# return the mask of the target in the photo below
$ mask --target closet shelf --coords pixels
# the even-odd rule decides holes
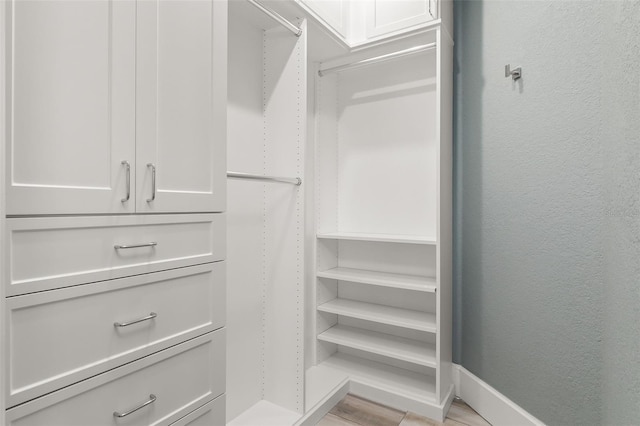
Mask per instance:
[[[337,325],[318,335],[318,340],[332,343],[408,362],[433,368],[436,368],[435,349],[434,345],[419,341],[363,329],[359,328]]]
[[[355,233],[337,232],[335,233],[318,233],[316,238],[323,239],[337,239],[357,241],[385,242],[390,243],[400,243],[426,245],[435,245],[437,240],[423,236],[383,234],[361,233]]]
[[[432,333],[436,333],[436,319],[434,314],[412,310],[397,308],[383,305],[367,303],[346,299],[337,298],[319,306],[317,310],[324,312],[400,327],[428,332]]]
[[[352,380],[366,385],[384,389],[409,398],[424,402],[435,402],[436,387],[435,382],[435,377],[395,367],[355,356],[338,352],[317,366],[318,369],[328,373],[338,371],[345,373]]]
[[[436,278],[402,274],[397,274],[373,271],[339,267],[323,271],[317,272],[317,277],[364,284],[410,290],[435,293],[437,288]]]

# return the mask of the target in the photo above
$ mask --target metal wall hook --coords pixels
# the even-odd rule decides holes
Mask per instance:
[[[511,76],[514,82],[522,77],[522,71],[521,67],[517,67],[512,70],[511,69],[510,64],[506,64],[508,65],[505,65],[505,77],[507,77]]]

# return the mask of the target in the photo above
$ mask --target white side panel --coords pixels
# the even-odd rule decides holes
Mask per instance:
[[[304,186],[298,187],[286,184],[271,184],[267,186],[265,211],[266,236],[266,258],[265,375],[265,399],[284,408],[302,413],[304,404],[304,311]],[[302,22],[303,35],[295,39],[286,29],[276,28],[265,33],[264,58],[264,97],[266,149],[265,173],[270,175],[289,176],[302,176],[304,172],[304,150],[306,137],[307,75],[307,41],[306,22]]]
[[[226,156],[227,42],[227,2],[209,0],[157,1],[137,2],[138,27],[137,32],[137,115],[136,154],[138,163],[137,178],[137,210],[141,212],[196,212],[223,211],[226,200]],[[147,164],[155,165],[155,198],[153,186],[153,168]]]
[[[452,118],[453,86],[453,47],[448,38],[438,29],[438,95],[440,100],[438,109],[439,131],[438,196],[438,269],[437,275],[438,283],[437,301],[438,321],[438,332],[437,357],[439,364],[437,379],[437,389],[438,401],[442,403],[448,393],[452,383],[451,373],[453,329],[452,323],[453,311],[452,285],[453,261],[452,233],[453,213],[452,207],[453,191],[453,170],[452,139],[453,125]]]
[[[2,22],[3,29],[10,36],[6,45],[9,50],[7,97],[8,106],[7,129],[8,140],[7,183],[8,214],[54,214],[121,213],[134,211],[134,201],[120,202],[126,195],[126,169],[120,162],[127,160],[135,173],[135,76],[135,2],[97,0],[88,2],[66,1],[19,1],[5,2],[9,10],[7,20]]]
[[[415,235],[431,237],[436,235],[436,163],[437,159],[435,70],[431,62],[434,53],[430,52],[366,68],[342,72],[339,77],[339,190],[339,218],[338,231],[386,234]]]
[[[320,22],[330,27],[343,38],[348,38],[348,20],[350,4],[351,2],[343,0],[296,0],[310,10]]]
[[[5,96],[6,80],[6,40],[8,35],[5,27],[5,30],[0,29],[0,186],[3,190],[0,194],[0,241],[6,241],[6,203],[5,196],[1,195],[6,193],[5,179],[6,139],[7,133],[6,129],[7,107],[7,99]],[[0,273],[0,318],[5,318],[5,296],[6,276],[4,273]],[[4,368],[6,361],[5,349],[6,341],[5,328],[0,326],[0,368]],[[0,383],[0,413],[4,413],[6,408],[5,399],[5,383]],[[0,244],[0,271],[6,271],[6,261],[5,252],[6,248],[5,244]],[[0,23],[6,22],[7,2],[0,2]]]
[[[262,399],[264,394],[263,375],[263,325],[264,303],[263,277],[264,259],[264,198],[265,184],[257,181],[228,179],[228,226],[227,231],[228,241],[227,262],[228,266],[227,319],[227,421],[233,419]],[[228,169],[232,171],[262,174],[264,165],[264,157],[262,95],[263,30],[247,25],[244,16],[235,13],[235,8],[231,7],[230,19],[228,133]]]

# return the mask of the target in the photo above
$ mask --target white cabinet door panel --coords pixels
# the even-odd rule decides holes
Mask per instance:
[[[134,167],[135,121],[135,3],[130,1],[36,1],[11,1],[7,22],[9,38],[8,95],[11,103],[8,109],[7,214],[70,214],[108,212],[118,213],[134,211],[133,201],[121,202],[126,196],[126,167],[120,163],[125,159]]]
[[[425,23],[435,18],[435,5],[431,5],[431,0],[375,0],[367,3],[367,39],[369,39],[395,32],[402,31],[414,26]]]
[[[164,0],[138,2],[137,125],[137,203],[139,212],[222,211],[225,203],[226,161],[226,3],[212,0]],[[153,173],[155,167],[155,197]]]

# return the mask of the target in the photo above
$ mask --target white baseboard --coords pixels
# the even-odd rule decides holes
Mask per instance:
[[[532,415],[482,380],[458,364],[453,364],[453,378],[457,395],[484,418],[494,426],[544,426],[544,423]]]

